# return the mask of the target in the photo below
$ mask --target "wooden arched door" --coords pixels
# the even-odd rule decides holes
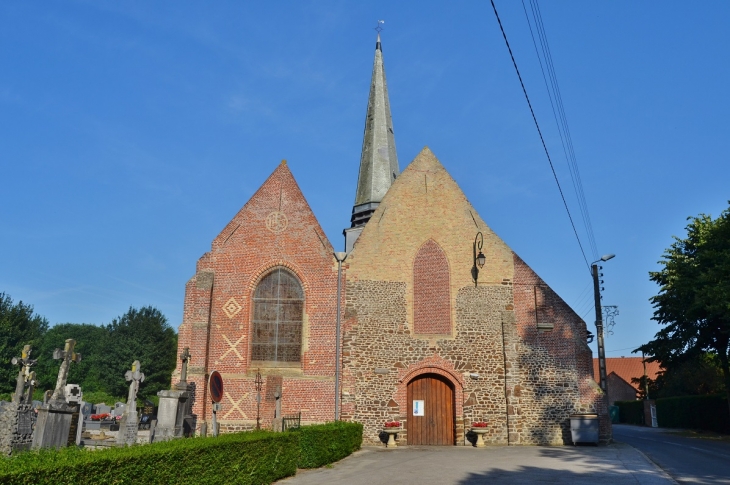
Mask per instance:
[[[455,445],[455,420],[454,387],[448,380],[438,374],[423,374],[413,379],[407,386],[408,417],[406,425],[407,433],[407,444],[412,445]]]

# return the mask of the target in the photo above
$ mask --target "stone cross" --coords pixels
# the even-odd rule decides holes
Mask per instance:
[[[81,361],[81,355],[73,351],[76,343],[75,339],[67,339],[63,350],[57,348],[54,350],[53,357],[56,360],[62,360],[58,374],[56,386],[51,398],[52,401],[65,401],[64,392],[71,361],[77,363]]]
[[[24,345],[20,358],[15,357],[10,361],[14,365],[21,365],[19,371],[16,384],[16,390],[13,396],[13,402],[16,404],[20,404],[24,401],[31,402],[35,377],[35,373],[31,371],[31,367],[37,363],[37,360],[30,358],[31,352],[31,345]],[[25,390],[27,385],[30,385],[30,398],[25,398]]]
[[[144,381],[145,376],[141,371],[141,365],[139,361],[135,360],[132,365],[132,370],[125,373],[125,380],[130,381],[130,385],[127,403],[127,407],[126,411],[136,410],[136,398],[140,383]]]
[[[182,354],[180,356],[181,361],[182,359],[182,364],[180,382],[182,383],[186,383],[187,377],[187,371],[188,363],[192,355],[189,352],[189,347],[185,347]]]

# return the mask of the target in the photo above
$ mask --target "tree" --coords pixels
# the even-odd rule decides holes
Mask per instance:
[[[655,379],[647,378],[650,396],[657,398],[698,395],[719,394],[725,391],[723,372],[719,360],[715,354],[703,353],[696,357],[673,363],[670,367],[660,372]],[[632,383],[640,387],[640,399],[645,399],[644,386],[644,377],[632,379]]]
[[[656,335],[655,339],[636,349],[652,356],[649,360],[661,362],[666,369],[678,366],[707,352],[716,356],[722,368],[729,409],[730,402],[730,209],[726,209],[716,220],[705,214],[688,218],[687,237],[683,239],[676,237],[674,243],[666,250],[660,263],[664,267],[659,271],[650,273],[650,279],[660,286],[659,294],[650,299],[654,308],[653,320],[664,326]]]
[[[31,357],[35,359],[38,355],[35,350],[40,342],[42,336],[48,327],[48,320],[34,313],[32,305],[27,305],[20,301],[15,305],[10,296],[2,292],[0,296],[0,393],[9,393],[14,392],[19,368],[11,364],[11,358],[20,356],[23,346],[28,344],[34,347]]]
[[[145,375],[145,381],[140,387],[139,396],[153,396],[160,390],[169,389],[172,373],[176,366],[177,355],[177,336],[175,331],[170,327],[166,318],[160,311],[148,305],[139,309],[132,308],[106,326],[107,335],[103,351],[99,358],[100,367],[103,371],[102,381],[108,393],[117,396],[126,396],[129,386],[124,377],[126,371],[131,369],[131,364],[136,360],[140,361],[142,371]]]
[[[54,348],[64,348],[65,340],[71,338],[76,340],[75,351],[82,355],[81,362],[72,364],[69,370],[68,383],[80,384],[83,393],[105,390],[106,373],[102,371],[100,359],[108,346],[107,342],[109,333],[106,327],[89,324],[64,323],[55,325],[45,333],[34,356],[40,358],[35,369],[37,374],[38,388],[43,389],[53,389],[57,378],[60,362],[52,359]]]

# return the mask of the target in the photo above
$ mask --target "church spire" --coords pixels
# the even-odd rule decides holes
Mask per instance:
[[[399,172],[387,86],[381,46],[380,33],[378,32],[365,126],[355,203],[352,211],[351,228],[365,226]]]

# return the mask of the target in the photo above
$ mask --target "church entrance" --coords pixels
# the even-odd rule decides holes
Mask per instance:
[[[455,422],[454,387],[448,380],[438,374],[423,374],[413,379],[407,386],[408,417],[406,425],[408,445],[455,445]]]

